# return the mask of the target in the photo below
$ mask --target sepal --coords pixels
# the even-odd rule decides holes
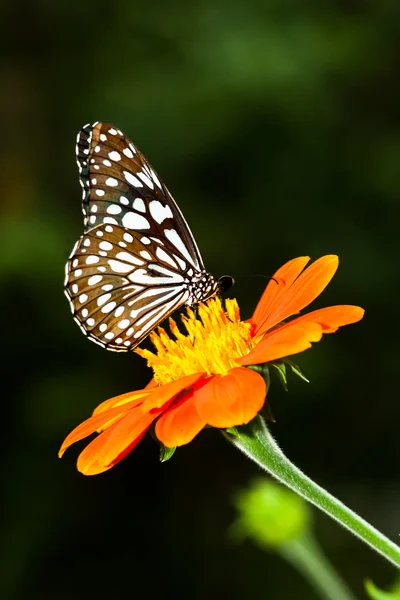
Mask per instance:
[[[291,359],[287,358],[283,359],[283,360],[292,370],[295,374],[305,381],[305,382],[310,383],[310,382],[300,370],[300,369]]]
[[[169,460],[173,455],[175,453],[176,447],[168,448],[170,447],[165,446],[162,444],[160,444],[160,457],[159,455],[160,462],[165,462]]]
[[[287,381],[286,364],[282,361],[278,361],[276,362],[271,362],[270,365],[274,367],[276,369],[276,373],[280,382],[282,385],[285,391],[288,391]]]

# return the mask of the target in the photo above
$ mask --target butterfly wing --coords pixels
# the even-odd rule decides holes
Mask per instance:
[[[127,351],[138,345],[156,325],[181,306],[200,302],[217,291],[218,284],[204,268],[201,257],[189,228],[178,207],[165,186],[140,152],[119,130],[105,123],[84,126],[77,138],[77,158],[83,195],[82,205],[85,222],[85,233],[76,244],[66,266],[65,290],[75,319],[83,332],[93,341],[110,350]]]
[[[81,184],[83,190],[82,197],[85,231],[103,223],[120,225],[130,230],[138,231],[155,236],[160,239],[169,238],[194,269],[200,270],[204,269],[202,259],[189,227],[176,203],[164,184],[146,159],[122,132],[111,125],[99,122],[84,127],[77,136],[76,152]]]
[[[88,232],[78,241],[67,264],[66,292],[69,299],[74,317],[84,333],[93,341],[110,350],[125,351],[133,348],[142,341],[159,322],[188,301],[190,293],[187,283],[187,278],[180,265],[182,258],[169,247],[119,226],[104,224],[96,227]]]

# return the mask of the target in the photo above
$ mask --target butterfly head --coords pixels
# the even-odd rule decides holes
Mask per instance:
[[[219,277],[217,281],[217,290],[216,292],[218,296],[222,296],[223,295],[234,285],[235,281],[233,277],[224,275],[224,276]]]

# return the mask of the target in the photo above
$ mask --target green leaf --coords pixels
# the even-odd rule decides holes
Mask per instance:
[[[391,592],[387,592],[379,589],[371,580],[365,580],[365,588],[367,593],[372,600],[400,600],[400,588],[398,584],[393,588]]]
[[[176,447],[174,447],[170,448],[163,445],[161,445],[160,450],[160,460],[161,462],[165,462],[169,460],[173,455],[175,453]]]

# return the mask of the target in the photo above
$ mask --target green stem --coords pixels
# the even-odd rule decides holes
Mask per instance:
[[[291,563],[309,582],[323,600],[355,600],[355,598],[344,582],[335,571],[324,555],[315,539],[309,534],[300,538],[290,540],[278,549],[278,553]]]
[[[285,456],[271,435],[262,417],[259,415],[248,424],[244,426],[237,427],[237,435],[226,432],[224,436],[235,446],[251,459],[277,479],[283,483],[336,520],[341,524],[398,567],[400,567],[400,548],[337,499],[315,483],[303,473],[292,463]]]

